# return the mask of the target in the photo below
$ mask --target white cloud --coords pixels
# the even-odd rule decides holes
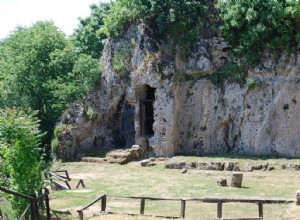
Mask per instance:
[[[85,17],[90,14],[90,10],[89,6],[94,3],[98,4],[100,0],[0,0],[0,39],[5,38],[15,27],[20,26],[29,26],[33,23],[37,21],[44,20],[51,20],[64,32],[69,36],[77,26],[79,17]]]

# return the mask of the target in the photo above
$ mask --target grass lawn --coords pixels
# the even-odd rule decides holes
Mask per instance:
[[[74,189],[79,179],[83,179],[86,186],[85,188],[61,191],[51,191],[50,205],[53,212],[57,215],[56,219],[78,219],[78,215],[76,211],[90,202],[102,194],[125,196],[142,196],[176,198],[199,198],[212,196],[229,197],[243,196],[252,197],[279,198],[291,199],[295,198],[296,191],[300,189],[300,171],[296,171],[277,169],[270,171],[262,171],[244,172],[243,188],[219,187],[216,183],[220,177],[229,179],[231,171],[212,171],[190,170],[184,175],[179,170],[163,169],[163,162],[158,163],[158,165],[153,167],[141,167],[139,162],[133,162],[126,165],[120,165],[104,163],[72,162],[74,163],[56,163],[54,166],[67,169],[72,179],[71,185]],[[291,163],[300,164],[300,160],[243,158],[245,159],[222,157],[188,157],[180,156],[171,160],[197,161],[210,162],[217,161],[221,162],[228,161],[232,161],[236,162],[241,166],[245,163],[264,163],[269,162],[274,164],[278,167],[284,163]],[[270,205],[264,205],[264,219],[276,220],[277,219],[299,219],[300,213],[300,206],[298,207],[294,204],[274,204]],[[179,216],[180,212],[180,202],[176,201],[152,201],[146,200],[145,215],[170,216]],[[213,204],[192,202],[187,202],[186,207],[186,219],[216,219],[217,204]],[[223,216],[227,218],[248,217],[258,217],[258,209],[256,204],[248,204],[229,203],[223,205]],[[135,214],[139,213],[140,201],[136,200],[108,198],[107,207],[107,211],[122,213],[131,213]],[[154,217],[133,216],[123,215],[100,215],[100,201],[84,212],[85,219],[154,219]]]

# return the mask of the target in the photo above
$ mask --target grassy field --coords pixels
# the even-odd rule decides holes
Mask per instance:
[[[163,169],[163,162],[158,163],[158,165],[153,167],[141,167],[139,162],[133,162],[126,165],[115,165],[104,163],[75,162],[73,163],[57,163],[53,165],[57,168],[67,169],[72,179],[71,185],[74,189],[79,179],[83,179],[86,186],[85,188],[61,191],[51,191],[51,198],[50,202],[51,208],[57,219],[78,219],[77,210],[84,206],[102,194],[126,196],[142,196],[176,198],[199,198],[211,196],[230,197],[243,196],[252,197],[279,198],[291,199],[295,198],[296,191],[300,189],[300,171],[276,169],[272,171],[264,171],[244,172],[243,188],[220,187],[215,183],[220,177],[229,179],[231,171],[212,171],[190,170],[184,175],[178,170]],[[232,161],[236,162],[241,166],[247,163],[264,163],[268,162],[274,164],[276,168],[285,163],[291,163],[300,164],[299,160],[257,158],[209,157],[182,157],[171,159],[182,161],[198,161],[209,162],[218,161],[222,162],[227,161]],[[264,219],[276,220],[277,219],[299,219],[300,213],[300,206],[298,207],[294,204],[275,204],[271,205],[264,205]],[[150,216],[154,215],[161,216],[179,216],[180,212],[180,202],[176,201],[146,201],[145,214]],[[216,204],[188,202],[186,206],[186,219],[216,219]],[[246,204],[228,203],[223,206],[223,216],[227,218],[248,217],[258,217],[257,204]],[[130,213],[135,214],[139,213],[140,200],[116,199],[108,198],[107,211],[122,213]],[[100,203],[99,202],[84,212],[85,219],[154,219],[154,217],[133,216],[123,215],[100,215]]]

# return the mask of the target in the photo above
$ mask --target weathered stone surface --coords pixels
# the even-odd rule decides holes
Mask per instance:
[[[150,158],[148,159],[147,159],[140,161],[141,166],[146,167],[154,166],[158,164],[155,163],[155,158]]]
[[[187,168],[183,168],[181,171],[182,175],[183,174],[187,173],[188,169]]]
[[[296,205],[300,205],[300,191],[297,191],[296,194]]]
[[[145,167],[152,161],[150,159],[147,159],[143,160],[139,163],[141,163],[141,166]]]
[[[108,153],[107,158],[107,162],[112,163],[125,164],[129,162],[138,160],[142,158],[143,154],[143,149],[138,145],[134,145],[131,149],[123,150],[115,150]]]
[[[235,165],[233,169],[233,171],[240,171],[240,170],[239,166]]]
[[[250,78],[257,82],[255,87],[251,89],[238,83],[227,82],[221,87],[213,85],[209,79],[210,75],[217,70],[221,70],[230,59],[228,55],[228,43],[222,38],[205,38],[200,35],[194,45],[186,51],[187,56],[183,58],[181,51],[174,52],[174,47],[172,43],[164,44],[153,38],[146,27],[140,24],[137,28],[133,26],[123,33],[121,37],[108,39],[104,49],[102,60],[103,70],[99,89],[91,93],[79,104],[75,104],[62,116],[62,123],[67,126],[59,135],[59,154],[62,159],[73,160],[80,158],[82,149],[88,149],[94,146],[100,147],[104,146],[113,148],[124,147],[128,148],[133,143],[142,143],[141,146],[148,155],[169,157],[177,153],[187,153],[196,155],[230,153],[245,155],[264,155],[294,157],[300,157],[300,122],[294,119],[300,118],[300,82],[300,56],[298,52],[289,56],[283,55],[277,61],[267,53],[259,65],[248,72]],[[155,89],[155,99],[153,105],[153,135],[144,135],[145,111],[140,101],[146,99],[148,86]],[[114,69],[115,57],[120,51],[125,53],[124,58],[127,62],[122,74]],[[88,109],[93,109],[95,113],[94,117],[89,116]],[[216,165],[208,165],[211,169],[215,169]]]
[[[245,164],[244,169],[244,171],[251,172],[253,171],[253,166],[250,164]]]
[[[228,162],[228,161],[224,163],[224,170],[227,171],[232,171],[235,165],[235,163],[233,162]]]
[[[147,164],[147,167],[156,166],[158,164],[154,162],[151,162]]]
[[[300,169],[300,165],[298,164],[284,164],[280,167],[283,169],[294,170],[299,170]]]
[[[184,161],[179,162],[169,161],[165,163],[164,168],[171,169],[180,169],[187,168],[191,168],[191,164]]]
[[[240,188],[242,186],[243,174],[241,173],[234,173],[231,175],[231,179],[230,186],[232,187],[236,187]]]
[[[202,170],[216,170],[220,171],[224,169],[224,163],[217,162],[203,163],[201,162],[197,164],[197,169]]]
[[[80,160],[83,162],[87,162],[100,163],[105,163],[107,162],[107,158],[103,158],[89,157],[84,157]]]
[[[225,187],[223,186],[227,186],[227,180],[225,179],[220,179],[218,180],[217,181],[217,185]]]

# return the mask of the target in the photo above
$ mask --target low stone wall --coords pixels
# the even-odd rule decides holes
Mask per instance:
[[[275,166],[275,165],[271,163],[259,164],[251,164],[249,163],[241,167],[235,162],[229,162],[231,161],[223,162],[200,162],[192,161],[194,162],[178,161],[169,161],[165,163],[164,168],[169,169],[184,169],[182,168],[191,169],[205,170],[226,171],[244,171],[248,172],[255,171],[271,171],[277,169],[298,170],[296,171],[300,170],[300,164],[283,164]]]

